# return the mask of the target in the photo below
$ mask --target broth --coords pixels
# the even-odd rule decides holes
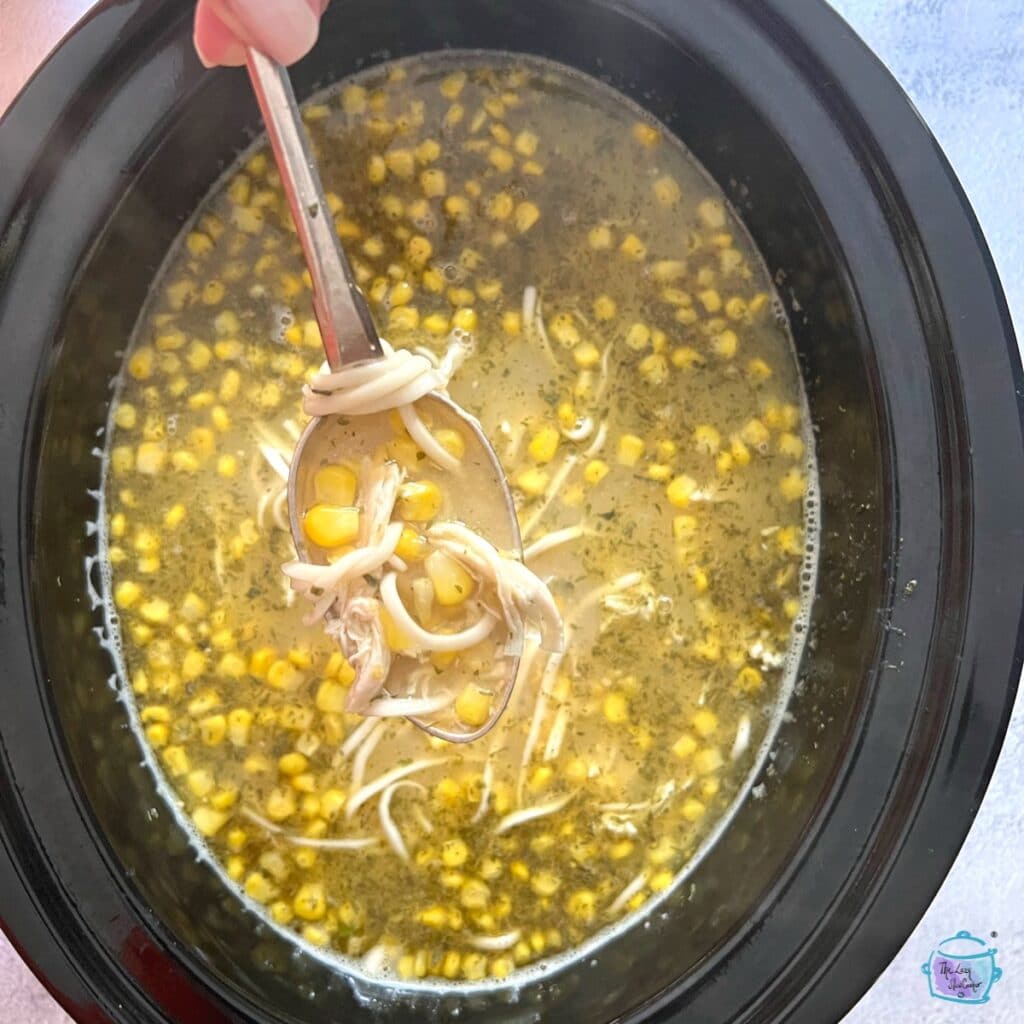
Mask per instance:
[[[734,212],[682,146],[611,89],[551,64],[497,55],[444,54],[373,68],[304,106],[338,231],[382,332],[394,346],[442,352],[453,329],[472,336],[474,350],[451,383],[451,396],[481,420],[515,488],[527,560],[559,600],[570,642],[560,656],[527,642],[511,704],[496,730],[474,745],[448,746],[401,720],[367,720],[344,711],[353,670],[289,588],[279,566],[293,557],[282,474],[304,421],[299,392],[323,359],[298,246],[272,161],[262,147],[246,155],[205,202],[161,272],[139,322],[110,419],[106,490],[110,595],[125,673],[147,743],[187,817],[238,890],[307,943],[403,978],[490,979],[575,947],[667,890],[743,789],[787,684],[786,657],[798,652],[813,542],[814,459],[793,349],[766,270]],[[460,518],[458,487],[445,491],[444,516]],[[418,465],[415,443],[390,454]]]

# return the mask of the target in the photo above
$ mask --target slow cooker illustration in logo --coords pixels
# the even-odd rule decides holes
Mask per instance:
[[[988,948],[985,941],[973,936],[968,931],[960,931],[956,935],[941,941],[921,969],[928,978],[930,993],[934,998],[968,1004],[988,1003],[991,987],[1002,977],[1002,971],[995,963],[996,948]]]

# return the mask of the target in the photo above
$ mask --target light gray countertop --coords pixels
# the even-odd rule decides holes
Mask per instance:
[[[1021,180],[1024,175],[1024,0],[831,0],[836,8],[885,62],[906,89],[947,154],[974,206],[995,258],[1018,330],[1024,334],[1024,203]],[[1024,702],[1020,697],[996,772],[968,840],[939,894],[899,954],[843,1024],[950,1024],[969,1019],[976,1024],[1015,1024],[1024,1017]],[[0,111],[4,110],[29,74],[76,19],[92,5],[88,0],[0,0]],[[920,968],[939,941],[962,930],[993,939],[1004,974],[987,1006],[962,1006],[931,1000]],[[69,1021],[0,936],[0,1020],[5,1024],[64,1024]]]

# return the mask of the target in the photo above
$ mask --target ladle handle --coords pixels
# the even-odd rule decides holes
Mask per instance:
[[[246,56],[248,73],[263,117],[312,281],[313,303],[328,364],[335,371],[345,364],[381,357],[382,349],[366,303],[354,279],[351,268],[335,233],[332,216],[326,202],[321,181],[308,144],[294,92],[286,68],[255,50],[247,47]]]

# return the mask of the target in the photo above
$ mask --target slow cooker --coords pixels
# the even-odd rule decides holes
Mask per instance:
[[[671,127],[728,193],[768,262],[788,310],[813,418],[821,473],[822,543],[819,588],[799,684],[763,776],[714,849],[658,912],[542,983],[525,982],[517,992],[394,999],[360,987],[259,924],[196,856],[161,800],[111,685],[112,664],[96,630],[95,500],[111,379],[156,269],[187,215],[260,124],[242,72],[202,70],[190,45],[192,4],[178,0],[105,0],[57,48],[0,123],[0,646],[4,667],[0,724],[0,910],[4,929],[55,996],[79,1022],[334,1022],[342,1020],[821,1022],[839,1020],[898,949],[942,881],[974,817],[999,750],[1021,668],[1024,471],[1021,408],[1024,380],[1004,299],[976,220],[942,153],[892,78],[823,1],[776,0],[334,0],[315,51],[292,70],[299,97],[374,61],[449,47],[501,49],[547,56],[609,81]]]

